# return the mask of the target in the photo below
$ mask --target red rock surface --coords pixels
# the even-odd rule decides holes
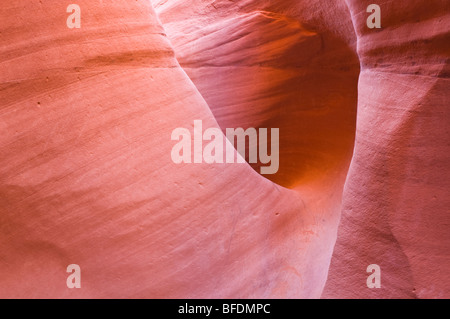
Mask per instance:
[[[0,297],[69,298],[234,298],[449,297],[449,240],[448,107],[448,1],[398,1],[382,5],[382,30],[370,30],[365,27],[367,1],[200,1],[158,0],[148,1],[76,1],[82,10],[82,28],[67,29],[66,3],[57,0],[44,2],[17,0],[0,8],[0,213]],[[207,127],[280,127],[280,170],[276,175],[261,176],[248,164],[174,164],[170,158],[172,129],[191,126],[200,118]],[[366,288],[366,267],[375,262],[382,267],[382,289]],[[73,263],[81,265],[82,289],[66,288],[66,266]]]
[[[328,179],[330,174],[344,171],[350,160],[354,139],[359,62],[355,52],[355,43],[349,14],[345,5],[339,2],[329,8],[323,7],[320,13],[312,10],[307,3],[272,1],[267,2],[249,1],[238,5],[229,1],[197,1],[194,6],[183,1],[163,1],[153,0],[154,6],[175,49],[177,58],[208,104],[221,127],[280,127],[280,169],[278,173],[268,178],[286,187],[295,188],[317,179]],[[319,13],[332,18],[334,23],[340,25],[340,30],[336,30],[327,25],[326,19],[318,20]]]
[[[384,27],[377,33],[365,28],[364,13],[367,5],[366,1],[347,1],[358,38],[358,52],[362,67],[358,88],[358,112],[355,149],[345,187],[341,222],[324,297],[379,298],[450,298],[450,217],[449,130],[450,116],[449,109],[450,3],[446,1],[415,1],[385,2],[381,7]],[[377,264],[381,267],[382,279],[382,289],[366,289],[364,271],[369,264]]]

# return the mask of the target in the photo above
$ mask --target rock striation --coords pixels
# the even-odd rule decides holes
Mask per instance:
[[[447,0],[416,0],[381,3],[382,27],[376,30],[366,26],[368,0],[255,1],[201,0],[76,1],[81,9],[81,28],[67,28],[67,2],[18,0],[0,7],[0,298],[448,298],[450,258],[448,89],[450,8]],[[175,164],[171,158],[173,129],[192,126],[197,119],[209,128],[280,128],[280,169],[275,175],[259,175],[260,164]],[[381,289],[368,289],[366,266],[377,263],[381,269]],[[70,263],[81,267],[81,289],[68,289],[66,282]]]

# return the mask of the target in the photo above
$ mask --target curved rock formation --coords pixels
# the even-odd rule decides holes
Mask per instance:
[[[327,287],[323,297],[374,297],[444,297],[449,295],[446,271],[449,265],[448,191],[448,132],[444,130],[448,119],[447,104],[449,41],[448,33],[449,4],[441,1],[430,3],[425,1],[403,2],[381,6],[383,26],[380,30],[369,29],[366,24],[368,1],[349,1],[344,9],[341,3],[320,1],[310,2],[250,1],[241,6],[221,1],[203,2],[190,12],[180,1],[155,1],[155,6],[176,49],[178,59],[205,98],[222,128],[231,125],[245,126],[262,117],[265,124],[282,127],[285,134],[284,169],[290,170],[285,176],[283,171],[272,179],[276,182],[299,189],[309,185],[321,174],[330,175],[328,163],[339,163],[352,135],[346,122],[352,120],[353,82],[357,69],[352,62],[357,37],[357,54],[363,68],[359,83],[358,136],[352,168],[347,179],[344,212]],[[383,277],[383,289],[367,289],[367,266],[375,263],[381,266]],[[312,187],[312,193],[327,196],[331,191],[320,186]],[[351,23],[355,30],[349,30],[346,11],[350,13]],[[321,104],[334,111],[322,113]],[[280,75],[287,69],[291,77]],[[341,143],[337,148],[330,147],[333,143]],[[307,36],[302,25],[308,25]],[[275,116],[267,110],[278,110]],[[338,201],[329,204],[339,206]],[[285,109],[284,118],[280,113]]]
[[[82,11],[82,29],[67,29],[65,5],[58,0],[32,4],[24,0],[2,8],[2,41],[0,57],[2,72],[1,146],[4,151],[0,159],[1,236],[0,297],[150,297],[154,298],[201,297],[318,297],[324,285],[334,237],[328,234],[320,215],[311,213],[298,193],[276,185],[253,171],[248,165],[218,164],[175,165],[171,159],[171,131],[178,127],[189,127],[195,119],[202,119],[204,126],[216,127],[216,122],[203,98],[175,60],[172,49],[148,2],[78,1]],[[66,266],[77,263],[82,269],[82,289],[67,289]]]
[[[448,270],[450,266],[449,163],[450,146],[448,126],[450,119],[448,94],[449,90],[450,20],[450,6],[448,1],[414,1],[388,2],[381,5],[383,16],[382,29],[378,32],[369,31],[365,26],[366,1],[347,1],[358,38],[358,52],[362,67],[358,89],[358,114],[355,150],[345,188],[342,217],[327,286],[323,297],[360,298],[449,298],[450,294]],[[382,274],[382,289],[366,289],[364,269],[370,264],[379,264]]]
[[[448,77],[448,5],[446,1],[398,1],[382,5],[383,29],[365,29],[367,1],[200,1],[160,0],[144,1],[76,1],[82,11],[81,29],[67,28],[67,3],[55,0],[41,1],[18,0],[0,8],[0,150],[0,298],[233,298],[448,297],[449,240],[448,193]],[[274,175],[258,175],[260,164],[175,164],[171,158],[171,132],[178,127],[192,128],[193,120],[202,120],[204,128],[280,127],[280,171]],[[366,265],[377,263],[382,267],[382,289],[366,288]],[[79,264],[82,275],[82,289],[67,289],[67,265]]]
[[[355,39],[344,31],[351,30],[351,20],[345,6],[337,5],[328,8],[322,3],[322,13],[333,21],[317,20],[318,13],[311,10],[305,11],[305,4],[294,1],[289,2],[273,1],[269,2],[249,1],[241,5],[228,1],[199,1],[192,5],[182,1],[163,1],[153,0],[154,6],[175,49],[177,58],[208,104],[221,127],[280,127],[280,169],[278,173],[267,177],[285,187],[294,188],[318,179],[328,179],[330,174],[345,172],[350,160],[354,138],[359,62],[355,52]],[[335,30],[336,25],[341,26],[339,31]]]

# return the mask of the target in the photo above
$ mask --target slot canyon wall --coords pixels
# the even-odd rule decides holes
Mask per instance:
[[[382,29],[367,29],[367,6],[377,1],[183,0],[94,1],[18,0],[0,7],[0,298],[450,298],[450,237],[449,114],[448,109],[450,38],[450,3],[446,0],[420,0],[380,2]],[[280,128],[279,169],[275,175],[259,175],[261,164],[175,163],[171,158],[173,129],[192,128],[195,120],[202,120],[203,128]],[[71,263],[81,266],[82,289],[67,289],[67,268]],[[373,263],[381,267],[381,289],[368,289],[366,268]],[[68,29],[66,7],[75,2],[81,9],[81,28]]]

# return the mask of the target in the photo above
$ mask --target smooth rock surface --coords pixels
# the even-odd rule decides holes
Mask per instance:
[[[448,74],[450,13],[448,0],[417,0],[382,3],[382,29],[366,28],[368,1],[191,0],[77,1],[82,11],[82,28],[69,30],[66,25],[68,3],[54,0],[42,1],[18,0],[3,5],[0,10],[0,298],[448,298],[450,281],[449,152]],[[194,120],[201,120],[206,127],[280,127],[280,171],[274,175],[258,175],[260,164],[173,164],[171,132],[178,127],[192,128]],[[382,289],[368,289],[366,267],[373,263],[381,265]],[[82,289],[67,289],[68,264],[80,264]]]
[[[381,5],[382,28],[371,30],[366,25],[368,1],[333,2],[329,1],[248,1],[235,5],[225,1],[203,1],[186,9],[182,1],[154,1],[155,7],[175,47],[178,59],[205,98],[222,128],[228,125],[251,126],[253,122],[281,126],[286,134],[286,153],[281,152],[287,174],[282,171],[271,179],[296,190],[311,186],[321,173],[330,176],[329,163],[345,162],[344,150],[350,145],[352,110],[354,74],[358,71],[353,62],[355,50],[362,67],[358,88],[358,112],[357,143],[351,171],[347,178],[339,236],[324,298],[434,298],[448,297],[450,237],[448,156],[448,113],[449,3],[444,1],[400,1]],[[382,289],[367,289],[367,266],[375,263],[381,265],[383,281]],[[327,197],[327,188],[312,186],[312,193]],[[321,105],[326,105],[329,110],[318,115]]]
[[[82,29],[67,29],[66,24],[66,5],[59,1],[33,2],[22,0],[1,7],[1,98],[0,221],[0,296],[7,298],[126,298],[319,297],[325,282],[335,234],[329,233],[330,225],[338,226],[328,209],[315,210],[305,204],[301,194],[277,185],[258,174],[248,164],[174,164],[171,159],[171,132],[178,127],[191,127],[195,119],[202,119],[205,128],[218,126],[203,98],[178,64],[172,48],[148,1],[78,1],[82,11]],[[66,268],[70,263],[81,266],[82,289],[68,289]],[[329,196],[340,197],[335,191]]]
[[[341,221],[326,288],[322,297],[357,298],[450,298],[450,292],[450,211],[450,179],[449,168],[450,158],[449,109],[450,3],[446,1],[397,1],[381,4],[382,17],[382,28],[377,33],[365,28],[365,10],[369,1],[347,1],[358,38],[358,51],[362,67],[358,89],[358,113],[355,150],[345,188]],[[367,289],[365,282],[368,274],[363,273],[369,264],[378,264],[381,268],[381,289]]]

